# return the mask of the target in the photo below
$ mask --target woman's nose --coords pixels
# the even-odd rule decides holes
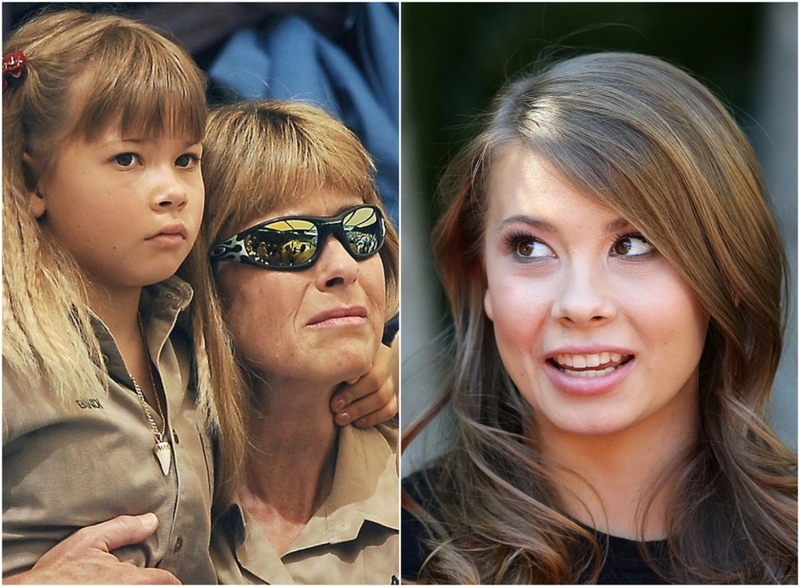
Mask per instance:
[[[330,235],[325,242],[320,257],[316,264],[317,278],[317,286],[320,290],[324,290],[339,286],[348,285],[356,281],[359,269],[358,261],[352,257],[342,244],[334,235]]]
[[[607,275],[604,275],[602,268],[576,267],[569,268],[565,271],[558,285],[558,291],[551,312],[552,317],[565,324],[582,326],[589,325],[601,325],[611,320],[616,316],[617,308],[611,295],[612,286]]]

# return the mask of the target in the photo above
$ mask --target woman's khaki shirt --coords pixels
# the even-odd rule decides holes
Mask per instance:
[[[141,567],[159,567],[173,573],[184,583],[212,583],[216,581],[209,552],[212,481],[212,452],[195,407],[192,379],[190,340],[175,325],[193,296],[190,286],[176,277],[146,289],[141,306],[151,354],[166,393],[167,430],[174,451],[170,473],[165,477],[153,452],[155,440],[122,357],[110,332],[98,318],[95,328],[107,366],[107,396],[98,385],[68,407],[57,399],[52,389],[34,388],[3,368],[3,577],[29,570],[44,553],[78,529],[124,514],[156,513],[160,522],[156,533],[144,542],[114,551],[119,558]],[[160,430],[162,424],[157,408],[150,411]]]
[[[212,541],[212,553],[220,584],[390,584],[399,577],[399,482],[397,468],[397,429],[385,426],[363,429],[347,426],[340,429],[339,446],[331,494],[301,532],[283,557],[279,557],[269,541],[241,504],[233,505],[215,526]]]

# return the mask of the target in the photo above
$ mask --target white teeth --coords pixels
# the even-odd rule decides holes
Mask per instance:
[[[596,367],[614,361],[620,361],[621,355],[615,353],[604,352],[600,354],[578,355],[562,355],[560,354],[555,357],[556,362],[561,366],[575,367],[577,368]]]
[[[595,377],[602,376],[611,372],[618,367],[623,355],[615,352],[603,352],[598,354],[576,355],[560,354],[555,357],[555,362],[560,369],[570,375],[585,377]],[[609,364],[613,365],[600,369],[597,368]]]
[[[571,376],[575,376],[585,378],[590,378],[601,377],[611,373],[616,370],[616,367],[609,367],[602,370],[594,370],[576,371],[568,369],[561,369],[564,373]]]

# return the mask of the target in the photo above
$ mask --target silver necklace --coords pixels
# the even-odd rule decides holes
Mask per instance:
[[[139,327],[146,353],[147,366],[150,380],[154,394],[157,409],[162,421],[162,429],[159,431],[140,386],[132,374],[130,375],[140,403],[143,409],[155,438],[155,445],[153,450],[161,467],[162,471],[165,476],[169,474],[172,454],[170,444],[166,440],[166,416],[162,408],[152,368],[149,348],[140,313],[137,315]]]

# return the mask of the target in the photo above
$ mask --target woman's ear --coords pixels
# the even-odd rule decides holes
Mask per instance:
[[[484,310],[489,320],[493,321],[493,311],[491,295],[490,290],[487,288],[484,295]]]
[[[44,197],[39,191],[37,185],[31,189],[30,198],[30,209],[35,219],[39,219],[46,213],[46,202]],[[38,175],[34,171],[35,165],[34,161],[30,153],[26,152],[23,155],[23,162],[27,167],[26,174],[30,177]]]

